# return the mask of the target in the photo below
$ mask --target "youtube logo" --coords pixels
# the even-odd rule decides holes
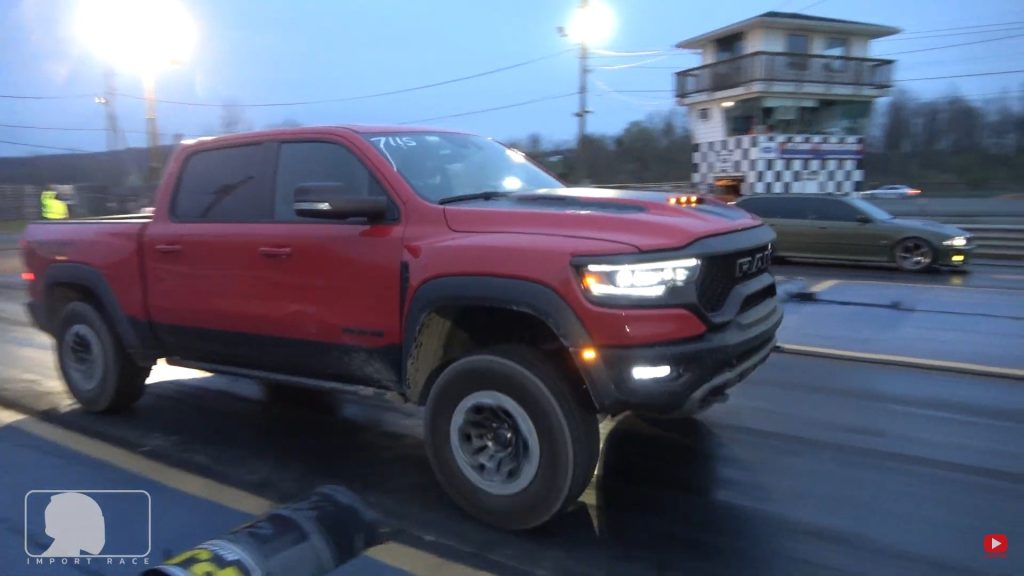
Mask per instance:
[[[1008,541],[1005,534],[987,534],[984,538],[984,548],[986,556],[993,557],[1005,557],[1008,549]]]

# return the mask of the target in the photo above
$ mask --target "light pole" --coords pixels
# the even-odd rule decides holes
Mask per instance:
[[[177,0],[79,0],[77,23],[79,35],[98,57],[114,68],[140,75],[142,82],[146,108],[145,112],[149,166],[147,181],[153,184],[159,176],[161,160],[158,152],[159,134],[157,129],[155,83],[157,74],[163,69],[184,63],[191,55],[196,39],[196,27],[189,14]]]
[[[560,29],[562,35],[579,44],[579,107],[575,114],[578,118],[576,164],[576,177],[579,182],[584,182],[587,178],[585,163],[585,141],[587,126],[587,115],[591,112],[587,107],[589,46],[606,40],[611,34],[614,28],[614,15],[608,7],[599,1],[581,0],[566,29]]]

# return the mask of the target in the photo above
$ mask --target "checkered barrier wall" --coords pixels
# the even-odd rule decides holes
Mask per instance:
[[[692,156],[693,166],[692,181],[700,190],[710,187],[717,177],[732,176],[742,176],[741,194],[801,192],[835,193],[856,191],[858,186],[865,178],[858,158],[780,158],[762,154],[762,146],[768,145],[777,149],[779,144],[838,144],[862,146],[864,136],[788,135],[750,135],[729,137],[725,139],[694,144]],[[811,172],[815,173],[813,179],[807,179]]]

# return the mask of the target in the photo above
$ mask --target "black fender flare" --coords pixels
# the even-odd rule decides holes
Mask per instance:
[[[55,263],[47,267],[43,277],[43,299],[39,308],[39,316],[40,326],[52,335],[57,328],[59,318],[50,316],[49,302],[57,285],[66,284],[80,286],[89,291],[103,309],[100,311],[106,318],[129,354],[138,360],[144,360],[152,357],[152,337],[147,333],[142,335],[125,314],[107,280],[99,270],[88,265],[73,263]]]
[[[503,308],[527,313],[543,321],[571,352],[589,344],[590,338],[578,317],[568,304],[553,289],[535,282],[517,279],[487,276],[452,276],[430,280],[418,288],[413,296],[404,323],[402,349],[403,355],[401,384],[409,400],[418,403],[425,401],[419,384],[408,382],[408,362],[423,322],[431,312],[447,306],[481,306]]]

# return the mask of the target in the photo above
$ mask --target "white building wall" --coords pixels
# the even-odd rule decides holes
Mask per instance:
[[[796,30],[788,30],[773,28],[756,28],[745,32],[745,53],[764,51],[773,52],[785,52],[787,48],[786,43],[787,35],[791,33],[797,33],[810,36],[810,54],[824,54],[828,37],[844,37],[848,39],[849,56],[856,57],[867,57],[869,38],[862,36],[854,36],[838,33],[813,33]],[[703,63],[709,63],[714,61],[714,42],[705,45]]]
[[[693,142],[706,142],[725,138],[726,134],[725,114],[718,101],[712,101],[688,106],[689,116],[689,125]],[[701,109],[707,109],[708,119],[700,119],[700,113]]]
[[[744,53],[751,53],[765,50],[764,46],[766,30],[762,28],[757,28],[746,32],[744,38]]]
[[[861,36],[850,37],[850,56],[864,58],[869,57],[869,38]]]

